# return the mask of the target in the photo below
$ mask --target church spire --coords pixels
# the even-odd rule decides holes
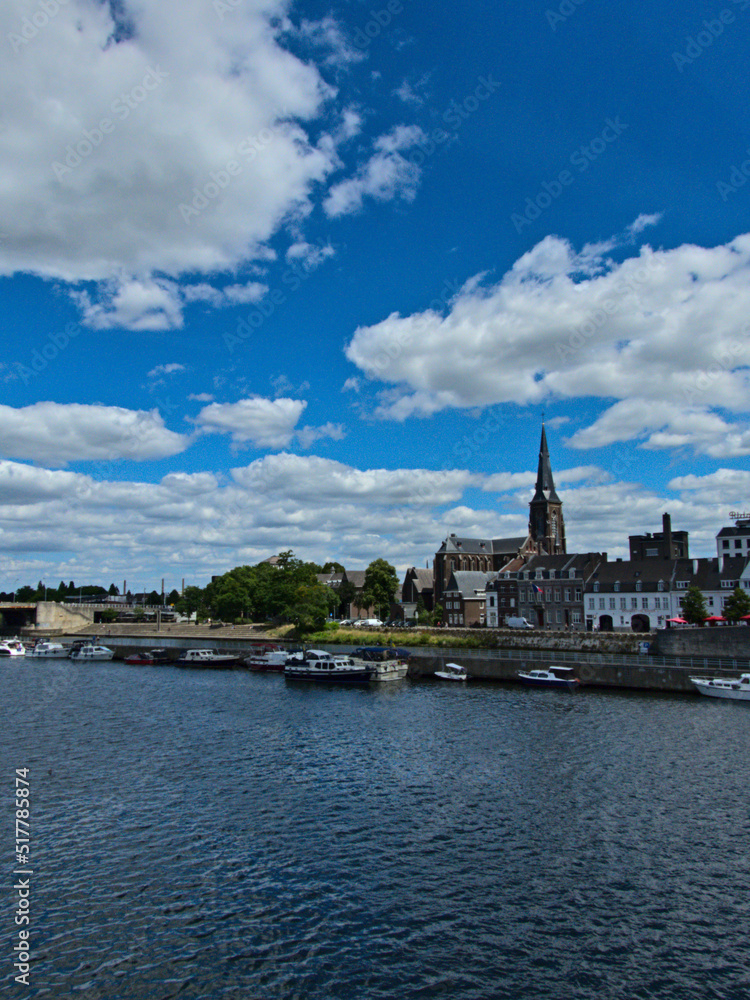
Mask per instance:
[[[543,423],[542,427],[538,466],[538,470],[535,493],[533,501],[543,500],[560,502],[555,490],[544,424]]]
[[[530,509],[529,529],[530,539],[537,554],[557,555],[566,553],[565,531],[562,510],[562,502],[556,492],[553,479],[544,423],[543,422],[541,437],[537,478],[534,496],[529,505]]]

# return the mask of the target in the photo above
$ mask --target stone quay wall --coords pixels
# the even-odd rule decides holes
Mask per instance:
[[[732,657],[750,659],[750,627],[743,625],[727,626],[726,625],[691,628],[669,628],[656,633],[654,651],[663,656]]]

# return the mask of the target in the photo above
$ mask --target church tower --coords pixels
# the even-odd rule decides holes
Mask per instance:
[[[542,428],[537,479],[534,497],[530,503],[529,533],[533,546],[538,554],[557,555],[566,553],[565,531],[562,510],[562,502],[555,491],[544,424]]]

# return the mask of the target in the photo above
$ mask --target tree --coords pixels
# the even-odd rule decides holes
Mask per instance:
[[[343,613],[343,617],[348,617],[350,607],[357,594],[357,588],[350,580],[346,579],[334,590],[338,603],[339,611]]]
[[[202,588],[195,586],[186,586],[184,593],[176,605],[176,610],[182,615],[189,617],[195,612],[202,611],[204,603],[204,594]]]
[[[119,591],[116,585],[112,583],[109,588],[108,593],[109,596],[119,596]]]
[[[344,566],[336,561],[327,561],[322,567],[320,573],[344,573]]]
[[[736,587],[733,592],[727,599],[723,608],[723,616],[733,622],[737,622],[744,616],[750,614],[750,595],[740,587]]]
[[[682,607],[681,612],[686,621],[692,624],[702,624],[707,616],[707,611],[705,601],[701,589],[692,584],[687,590],[682,602]]]
[[[388,611],[398,589],[399,581],[395,568],[382,558],[372,561],[366,570],[362,596],[366,606],[378,608],[381,615],[383,607]]]

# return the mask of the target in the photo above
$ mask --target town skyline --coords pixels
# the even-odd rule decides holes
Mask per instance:
[[[709,15],[696,0],[671,10],[652,0],[633,10],[611,3],[533,3],[520,8],[460,0],[430,17],[409,1],[311,0],[117,0],[12,0],[0,8],[3,178],[0,188],[0,589],[40,580],[131,580],[138,591],[165,577],[171,590],[290,549],[302,560],[361,568],[383,556],[399,571],[426,565],[448,535],[493,538],[526,534],[541,423],[545,422],[570,551],[600,550],[625,558],[629,535],[658,530],[665,510],[699,557],[714,554],[716,533],[749,506],[750,152],[744,139],[747,90],[746,0]]]

